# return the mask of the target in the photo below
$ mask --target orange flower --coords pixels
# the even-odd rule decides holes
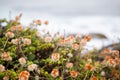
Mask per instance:
[[[4,71],[5,71],[5,67],[4,66],[0,64],[0,73]]]
[[[15,19],[17,21],[21,18],[18,16],[16,16]]]
[[[111,50],[107,48],[105,50],[104,48],[103,54],[110,53],[111,53]]]
[[[26,62],[25,57],[24,59],[23,57],[19,59],[20,64],[23,66],[27,63]]]
[[[86,45],[87,41],[86,39],[82,39],[80,42],[80,46],[82,47]]]
[[[46,37],[44,41],[47,42],[51,42],[52,40],[52,38],[50,37]]]
[[[10,61],[12,60],[12,57],[11,57],[9,52],[5,52],[1,54],[1,57],[3,60]]]
[[[71,77],[72,77],[76,78],[78,74],[78,72],[74,71],[70,71],[70,73]]]
[[[5,75],[3,78],[3,80],[10,80],[10,76],[9,75]]]
[[[16,26],[13,26],[9,29],[12,31],[16,31],[14,30],[20,31],[24,28],[20,25]]]
[[[45,21],[44,24],[47,25],[50,23],[47,21]]]
[[[58,53],[53,53],[51,56],[51,57],[53,61],[58,61],[60,57],[60,54]]]
[[[79,45],[77,43],[73,43],[75,44],[72,44],[72,49],[77,50],[79,49]]]
[[[17,28],[18,31],[20,31],[24,28],[20,25],[18,25]]]
[[[115,67],[117,64],[116,60],[112,59],[108,59],[107,64],[108,66]]]
[[[19,75],[19,80],[29,80],[30,73],[27,71],[22,71]]]
[[[84,40],[85,39],[88,41],[92,40],[91,39],[91,37],[92,36],[89,35],[85,36]]]
[[[97,80],[99,79],[95,76],[94,76],[89,80]]]
[[[15,31],[16,30],[16,26],[12,26],[10,29],[11,31]]]
[[[93,66],[92,65],[88,63],[88,64],[85,65],[85,69],[88,70],[92,70],[93,68]]]
[[[74,40],[74,36],[69,36],[69,37],[65,39],[65,44],[68,44],[66,45],[71,44],[72,44]]]
[[[4,35],[9,38],[13,38],[14,37],[14,33],[10,32],[8,32]]]
[[[19,39],[12,39],[11,42],[16,45],[18,45],[20,41]]]
[[[36,19],[36,24],[39,25],[43,24],[42,23],[42,21],[38,19],[37,21]]]
[[[68,68],[72,68],[73,67],[73,63],[69,62],[66,64],[67,69]]]
[[[112,52],[112,56],[113,55],[117,57],[119,57],[119,51],[117,50],[113,50]]]
[[[59,72],[58,69],[53,69],[51,73],[51,76],[55,78],[58,76],[59,76]]]
[[[61,46],[64,46],[65,42],[64,40],[60,40],[58,44]]]

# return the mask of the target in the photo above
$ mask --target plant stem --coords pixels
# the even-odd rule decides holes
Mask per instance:
[[[5,42],[3,50],[4,50],[7,44],[9,38],[7,38],[6,42]]]
[[[83,80],[86,80],[88,72],[89,71],[87,71],[85,76]]]

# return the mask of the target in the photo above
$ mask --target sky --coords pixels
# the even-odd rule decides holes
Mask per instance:
[[[96,15],[113,16],[117,16],[115,15],[119,16],[120,14],[120,0],[0,0],[0,16],[2,16],[3,14],[3,16],[8,14],[9,10],[13,12],[13,13],[17,13],[22,12],[31,14],[34,13],[47,14],[57,16],[71,16],[88,15]]]

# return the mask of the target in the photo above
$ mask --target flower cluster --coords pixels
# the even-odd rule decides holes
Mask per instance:
[[[107,48],[101,52],[100,51],[90,50],[86,49],[87,43],[88,42],[92,39],[90,35],[72,34],[74,35],[64,35],[59,33],[51,34],[50,33],[43,30],[38,31],[37,26],[39,26],[43,24],[47,25],[50,23],[47,21],[42,22],[40,19],[34,20],[32,22],[29,26],[24,26],[20,23],[20,19],[22,15],[23,14],[21,14],[17,16],[16,15],[15,20],[10,21],[4,30],[0,29],[0,80],[119,80],[120,78],[120,54],[118,50],[112,50]],[[86,50],[85,54],[83,55],[84,50]],[[108,75],[111,74],[110,76]]]

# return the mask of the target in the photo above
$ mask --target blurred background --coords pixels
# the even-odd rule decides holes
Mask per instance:
[[[73,33],[71,34],[77,33],[86,34],[90,33],[92,34],[94,33],[103,34],[108,37],[106,38],[108,39],[103,39],[99,41],[98,39],[96,40],[95,38],[94,40],[90,42],[90,46],[94,46],[95,45],[96,47],[108,45],[109,44],[118,42],[120,37],[120,0],[0,0],[0,20],[1,18],[5,18],[9,19],[9,13],[11,10],[11,18],[14,19],[14,17],[20,13],[23,13],[23,17],[22,17],[21,21],[23,24],[24,25],[28,25],[32,20],[36,19],[40,19],[43,21],[48,20],[49,22],[49,24],[47,28],[51,33],[59,31],[61,33],[63,33],[65,31],[67,33]],[[97,41],[97,46],[96,44]]]

